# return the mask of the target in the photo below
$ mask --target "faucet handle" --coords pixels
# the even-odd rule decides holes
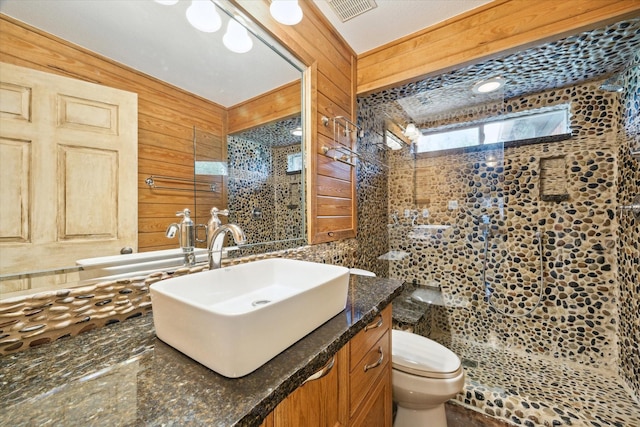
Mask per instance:
[[[190,218],[190,209],[186,208],[182,211],[180,211],[176,212],[176,216],[186,218]]]
[[[229,216],[229,211],[228,209],[220,210],[216,207],[213,207],[210,212],[213,217],[217,217],[218,215]]]

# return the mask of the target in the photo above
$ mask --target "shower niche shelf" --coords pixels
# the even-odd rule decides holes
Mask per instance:
[[[565,156],[556,156],[541,159],[539,164],[540,174],[540,200],[548,202],[560,202],[569,200],[569,194],[567,190],[566,161]]]

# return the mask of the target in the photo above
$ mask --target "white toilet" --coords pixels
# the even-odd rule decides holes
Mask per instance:
[[[447,348],[432,340],[406,331],[392,330],[392,381],[393,399],[397,406],[393,427],[447,427],[444,404],[463,389],[465,377],[460,360],[457,355]],[[355,275],[375,277],[375,273],[365,270],[353,268],[349,272]]]
[[[406,331],[392,330],[392,379],[393,399],[397,406],[397,411],[393,427],[447,427],[444,403],[455,396],[464,386],[464,374],[459,357],[445,347],[430,339]]]

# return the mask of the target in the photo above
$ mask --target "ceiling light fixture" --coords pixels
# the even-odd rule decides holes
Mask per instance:
[[[187,19],[192,26],[200,31],[210,33],[218,31],[222,24],[220,16],[216,10],[216,6],[209,0],[192,0],[191,5],[187,8],[186,13]]]
[[[233,52],[240,53],[245,53],[252,49],[253,42],[249,36],[247,29],[234,19],[230,19],[228,23],[227,29],[223,37],[223,42],[226,47]]]
[[[412,141],[414,141],[418,139],[421,135],[421,131],[418,129],[414,123],[409,123],[406,127],[403,134]]]
[[[499,89],[505,85],[505,81],[501,76],[492,78],[477,82],[472,89],[473,93],[482,94],[493,92]]]
[[[286,25],[296,25],[303,19],[303,13],[298,3],[298,0],[272,0],[270,7],[270,12],[273,18],[280,23]]]

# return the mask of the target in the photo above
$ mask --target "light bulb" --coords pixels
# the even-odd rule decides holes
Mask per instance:
[[[286,25],[296,25],[302,20],[303,14],[302,10],[299,5],[297,0],[272,0],[270,7],[270,12],[273,18],[280,23]]]
[[[501,88],[505,83],[504,79],[500,77],[495,77],[476,83],[473,87],[473,92],[481,94],[493,92]]]
[[[421,132],[416,126],[414,123],[409,123],[406,128],[403,135],[413,141],[420,137],[421,136]]]
[[[228,23],[227,30],[223,37],[223,42],[226,47],[233,52],[240,53],[245,53],[252,49],[253,43],[248,33],[247,29],[235,20],[231,18]]]
[[[417,135],[418,132],[416,127],[415,124],[411,123],[409,123],[406,128],[404,134],[408,138],[413,140]]]
[[[216,10],[216,6],[209,0],[192,0],[191,4],[186,11],[186,15],[187,19],[193,27],[203,32],[212,33],[220,29],[221,25],[221,19]]]
[[[162,5],[169,6],[174,5],[178,3],[178,0],[155,0],[156,3],[158,3]]]

